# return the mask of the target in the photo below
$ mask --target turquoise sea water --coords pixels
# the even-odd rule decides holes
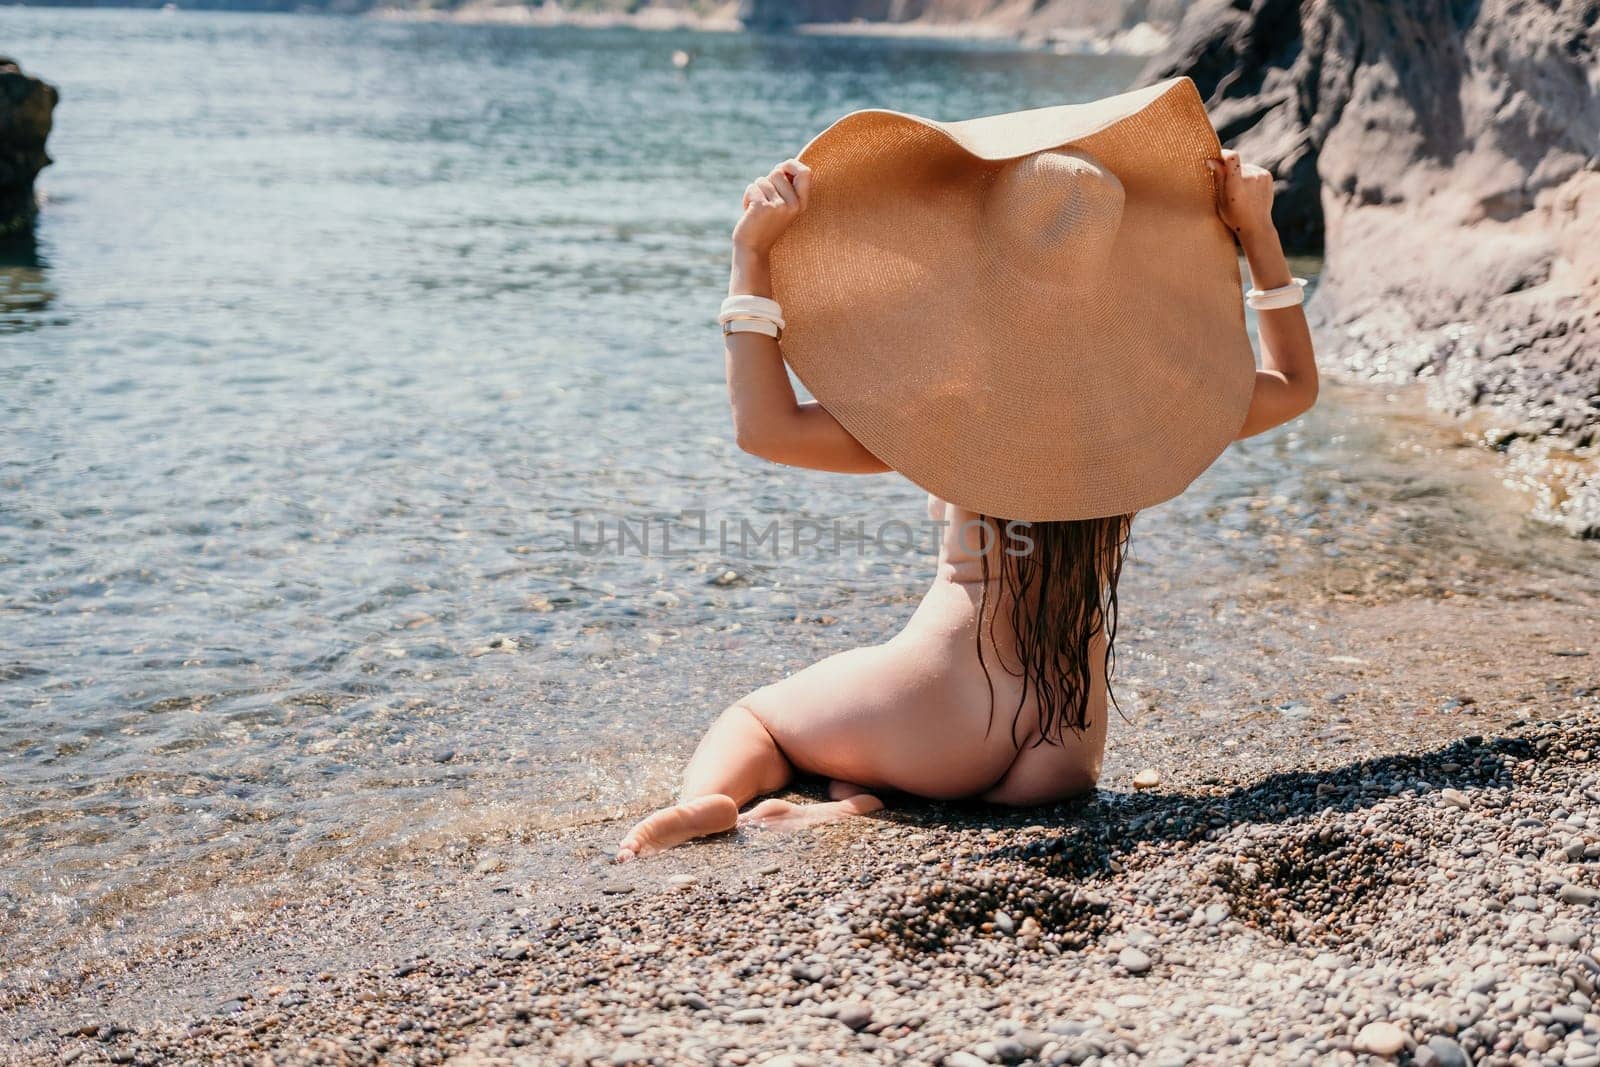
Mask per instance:
[[[36,249],[0,262],[0,932],[3,955],[112,927],[170,894],[384,855],[495,824],[536,828],[597,819],[664,796],[701,727],[726,702],[814,658],[894,631],[930,574],[925,552],[742,553],[721,539],[721,523],[919,521],[921,493],[895,478],[856,479],[771,468],[737,452],[729,436],[714,309],[725,281],[726,239],[744,184],[843,112],[870,104],[952,119],[1095,97],[1127,87],[1139,62],[938,43],[412,24],[316,17],[0,8],[0,49],[62,89]],[[1547,544],[1499,501],[1493,482],[1429,492],[1434,430],[1395,430],[1374,401],[1336,395],[1308,420],[1234,451],[1184,498],[1144,516],[1124,608],[1181,628],[1204,598],[1328,563],[1341,527],[1415,552],[1448,553],[1486,538],[1512,553]],[[674,516],[672,551],[581,552],[572,541],[622,517],[638,532],[651,516]],[[1164,642],[1203,658],[1204,632],[1132,632],[1132,655],[1158,678]],[[669,62],[678,47],[697,53],[688,74]]]

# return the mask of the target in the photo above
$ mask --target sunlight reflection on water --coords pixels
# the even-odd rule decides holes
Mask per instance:
[[[850,524],[921,515],[921,493],[896,478],[854,479],[761,466],[730,442],[713,310],[725,280],[725,237],[744,182],[844,111],[867,104],[953,118],[1093,97],[1128,85],[1139,63],[902,41],[695,36],[698,62],[686,78],[668,60],[693,35],[398,24],[327,18],[6,9],[0,22],[26,66],[62,87],[37,250],[0,264],[0,860],[0,928],[12,936],[58,934],[181,889],[272,875],[495,823],[540,827],[590,819],[664,795],[708,716],[747,690],[832,651],[888,635],[906,615],[930,573],[922,554],[736,559],[714,541],[675,558],[576,552],[572,522],[707,509],[738,522],[801,515]],[[1203,657],[1205,606],[1381,546],[1396,579],[1464,552],[1539,555],[1558,572],[1566,556],[1499,501],[1495,479],[1450,460],[1448,432],[1385,418],[1383,400],[1336,391],[1303,422],[1234,450],[1185,497],[1141,517],[1127,582],[1129,663],[1149,665],[1167,640]]]

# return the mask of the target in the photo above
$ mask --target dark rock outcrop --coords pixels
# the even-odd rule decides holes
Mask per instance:
[[[44,148],[52,125],[53,109],[59,98],[57,90],[47,83],[23,73],[14,61],[0,56],[0,239],[21,237],[31,233],[31,224],[36,211],[34,181],[39,171],[51,161]]]
[[[1145,77],[1152,80],[1182,73],[1196,79],[1224,139],[1279,176],[1278,222],[1290,244],[1303,250],[1325,246],[1326,274],[1312,310],[1332,369],[1388,381],[1425,379],[1433,405],[1457,414],[1475,413],[1488,443],[1509,450],[1524,469],[1543,462],[1541,511],[1574,531],[1600,537],[1600,0],[1199,0]]]

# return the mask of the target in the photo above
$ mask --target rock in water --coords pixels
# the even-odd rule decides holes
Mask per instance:
[[[1325,245],[1327,261],[1312,313],[1333,343],[1324,347],[1350,372],[1390,382],[1426,376],[1432,405],[1457,414],[1481,405],[1504,427],[1493,445],[1516,442],[1525,459],[1535,459],[1546,443],[1591,449],[1600,427],[1600,211],[1600,78],[1600,22],[1593,0],[1388,3],[1380,0],[1206,0],[1191,8],[1169,48],[1145,70],[1146,81],[1185,73],[1194,78],[1225,141],[1275,171],[1280,189],[1274,213],[1287,244],[1307,251]],[[1546,465],[1544,474],[1560,488],[1540,516],[1580,533],[1600,534],[1600,473],[1594,465]]]
[[[58,91],[46,82],[23,73],[15,61],[0,56],[0,241],[31,233],[31,223],[36,211],[34,181],[40,170],[52,161],[44,149],[52,125],[53,109],[59,99]]]

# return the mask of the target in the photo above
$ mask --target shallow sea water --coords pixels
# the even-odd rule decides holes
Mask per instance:
[[[897,550],[923,516],[921,492],[897,479],[819,475],[760,465],[731,444],[713,312],[725,281],[726,239],[744,183],[843,112],[871,104],[951,119],[1094,97],[1127,87],[1139,62],[902,40],[804,39],[393,23],[335,18],[0,8],[4,49],[62,90],[36,250],[0,260],[0,944],[0,959],[102,934],[181,892],[275,880],[335,864],[371,864],[494,828],[537,830],[595,822],[664,798],[702,727],[728,701],[820,656],[894,632],[931,573],[924,549]],[[1129,685],[1173,699],[1233,699],[1184,683],[1207,657],[1206,606],[1325,588],[1336,571],[1360,589],[1492,562],[1549,585],[1592,580],[1593,552],[1523,521],[1523,503],[1452,430],[1411,415],[1412,399],[1336,388],[1301,422],[1234,449],[1186,495],[1141,517],[1123,596]],[[835,523],[872,543],[791,552],[801,522]],[[777,522],[783,550],[740,551],[739,532]],[[669,63],[676,47],[697,52],[687,75]],[[611,546],[585,552],[605,522]]]

